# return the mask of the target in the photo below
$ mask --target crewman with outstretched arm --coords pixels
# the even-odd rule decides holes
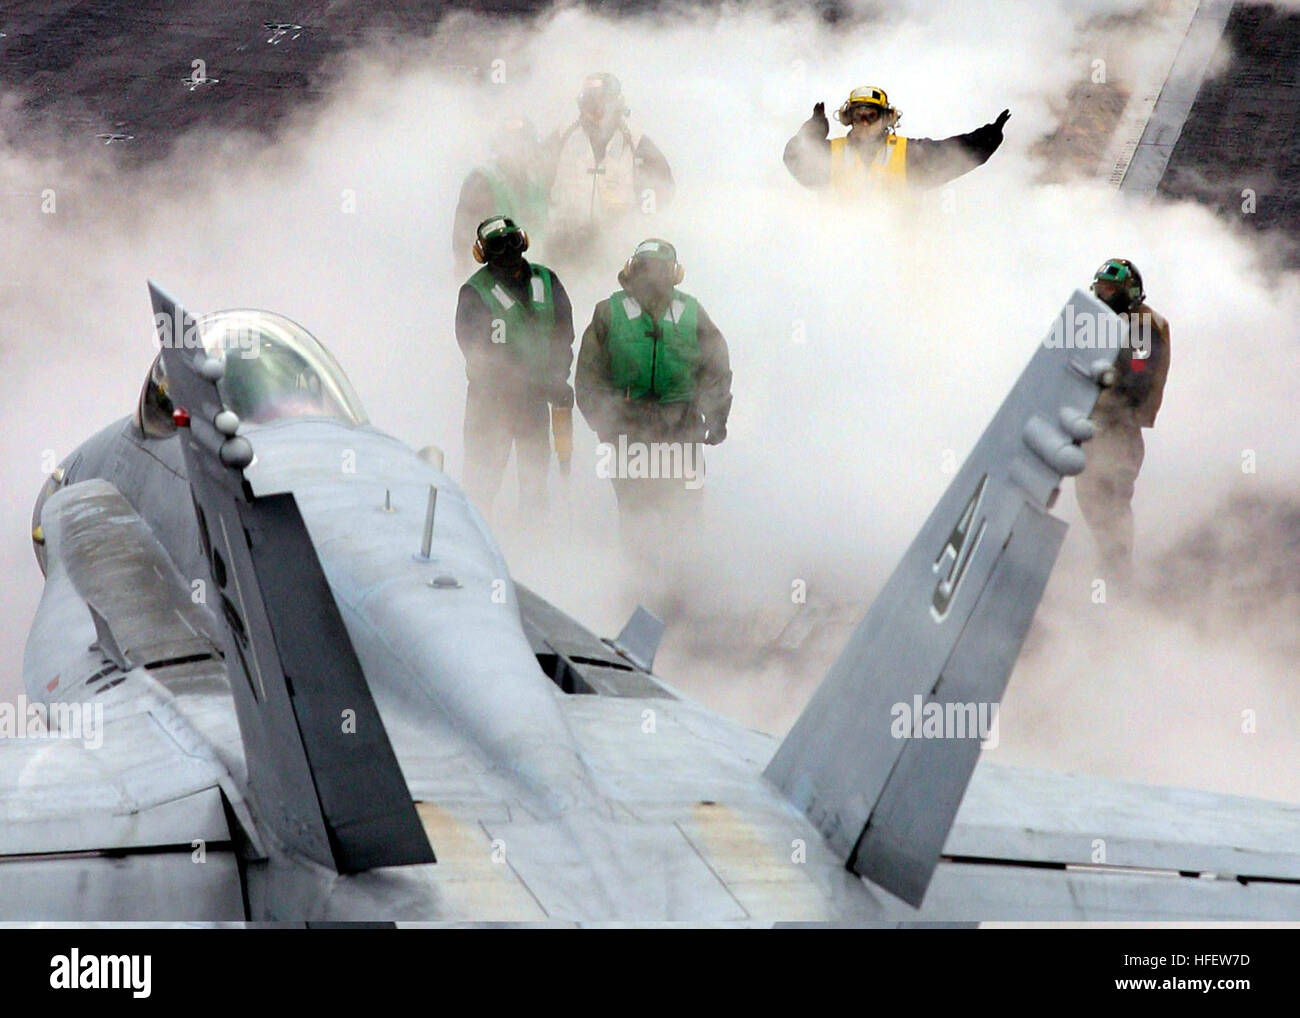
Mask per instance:
[[[823,102],[816,103],[811,116],[785,146],[784,161],[791,174],[805,187],[830,190],[838,197],[848,200],[869,198],[880,193],[898,193],[914,187],[932,187],[944,184],[984,163],[1003,142],[1003,127],[1011,115],[1006,109],[994,121],[968,133],[941,140],[903,137],[896,129],[901,116],[882,89],[872,86],[856,87],[836,112],[836,120],[850,129],[845,136],[829,139],[830,127]]]

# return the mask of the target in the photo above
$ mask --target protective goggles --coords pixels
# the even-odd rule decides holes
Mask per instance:
[[[578,106],[581,112],[591,115],[599,113],[603,114],[617,109],[620,99],[618,95],[610,92],[605,86],[591,88],[580,93],[578,100]]]
[[[862,104],[850,105],[847,114],[850,123],[874,124],[882,119],[885,112],[878,106]]]

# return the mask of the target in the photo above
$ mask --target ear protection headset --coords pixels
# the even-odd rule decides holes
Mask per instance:
[[[836,112],[836,119],[845,126],[852,126],[853,122],[851,112],[854,107],[867,106],[879,109],[887,129],[892,131],[901,118],[901,113],[890,105],[886,93],[881,89],[870,86],[864,86],[853,90],[848,98]]]
[[[678,262],[675,247],[670,243],[664,240],[656,238],[649,238],[638,245],[632,256],[625,263],[619,275],[620,282],[632,274],[637,258],[643,256],[643,251],[658,251],[666,248],[671,255],[673,267],[672,277],[673,285],[679,285],[684,278],[684,267]],[[647,260],[652,256],[646,254]]]
[[[513,247],[521,254],[529,248],[528,233],[507,217],[496,216],[480,223],[472,252],[475,261],[480,264],[484,264],[489,260],[484,240],[494,240],[499,238],[484,235],[485,228],[489,228],[489,234],[495,234],[504,229],[504,235],[500,238]]]

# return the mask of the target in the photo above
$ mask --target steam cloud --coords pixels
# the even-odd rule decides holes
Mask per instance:
[[[949,480],[944,462],[964,457],[1069,294],[1109,255],[1131,256],[1173,330],[1173,370],[1136,495],[1140,592],[1122,603],[1092,604],[1093,549],[1067,486],[1058,510],[1074,524],[1002,713],[998,759],[1290,799],[1300,798],[1294,625],[1300,600],[1294,587],[1242,608],[1188,566],[1230,495],[1282,506],[1300,475],[1293,340],[1300,309],[1298,277],[1275,270],[1268,243],[1194,205],[1124,198],[1094,177],[1047,185],[1038,142],[1056,127],[1071,90],[1101,57],[1119,83],[1169,31],[1135,4],[982,0],[962,5],[916,2],[829,26],[809,13],[759,9],[614,18],[564,8],[528,25],[455,16],[426,38],[357,49],[325,102],[295,115],[275,139],[200,131],[179,138],[166,160],[120,174],[104,148],[67,141],[52,151],[10,134],[0,140],[9,243],[0,248],[7,499],[0,534],[6,626],[0,689],[19,691],[23,640],[41,585],[26,537],[31,503],[47,469],[92,432],[131,410],[153,355],[145,280],[154,277],[196,311],[263,305],[304,323],[346,367],[375,424],[417,446],[437,442],[459,475],[464,374],[452,327],[457,286],[449,240],[457,191],[502,115],[523,112],[545,133],[571,122],[580,75],[592,69],[618,73],[636,120],[672,163],[678,195],[643,231],[674,240],[687,271],[684,288],[697,296],[730,341],[736,398],[727,444],[710,450],[705,516],[675,551],[634,572],[620,553],[612,492],[592,471],[595,439],[580,422],[573,479],[552,478],[551,524],[543,536],[511,517],[511,482],[498,500],[499,533],[517,575],[601,632],[614,632],[639,599],[673,622],[658,670],[686,692],[754,726],[783,731]],[[911,205],[845,211],[801,190],[781,166],[781,147],[819,100],[832,108],[861,83],[885,86],[909,136],[949,137],[1013,109],[1005,144],[986,166]],[[629,251],[595,267],[555,266],[571,291],[579,334]],[[795,651],[768,648],[791,617],[796,579],[832,619]],[[1231,574],[1241,556],[1296,555],[1283,524],[1214,567]],[[465,72],[501,61],[504,83]],[[1245,710],[1255,711],[1258,732],[1241,733]],[[53,216],[39,211],[47,188],[58,202]]]

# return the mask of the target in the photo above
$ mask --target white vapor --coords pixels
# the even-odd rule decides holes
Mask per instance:
[[[638,124],[670,160],[679,192],[643,231],[673,240],[687,271],[683,289],[697,296],[730,342],[736,401],[726,444],[710,451],[705,518],[651,574],[631,575],[619,556],[613,496],[591,469],[594,439],[580,422],[575,473],[567,488],[553,473],[552,533],[539,544],[505,518],[501,536],[517,575],[601,633],[613,633],[638,598],[684,619],[690,641],[669,636],[659,671],[687,692],[751,724],[779,731],[791,723],[825,666],[828,647],[788,664],[758,653],[743,669],[733,663],[739,639],[766,640],[793,614],[791,583],[806,580],[813,599],[868,602],[947,483],[946,459],[964,457],[1069,295],[1110,255],[1130,256],[1143,272],[1152,305],[1172,321],[1173,370],[1135,498],[1141,575],[1152,581],[1149,565],[1235,491],[1276,498],[1295,490],[1300,464],[1293,419],[1298,386],[1291,349],[1300,302],[1296,275],[1272,270],[1267,243],[1193,205],[1125,199],[1098,180],[1043,185],[1035,143],[1054,129],[1067,95],[1102,56],[1117,82],[1166,27],[1134,3],[914,3],[847,25],[761,8],[612,19],[564,8],[529,26],[454,16],[428,38],[356,51],[327,101],[294,117],[275,141],[198,131],[181,139],[165,162],[117,176],[80,152],[40,160],[11,135],[0,149],[0,175],[13,182],[11,245],[0,252],[7,501],[0,542],[7,578],[0,604],[10,621],[0,680],[16,690],[22,640],[41,588],[25,535],[47,448],[61,458],[92,431],[131,410],[152,357],[145,278],[155,278],[194,310],[263,305],[304,323],[344,364],[376,425],[418,446],[436,441],[458,473],[465,374],[452,330],[457,285],[448,238],[461,178],[485,156],[490,129],[503,113],[524,112],[546,133],[571,121],[581,75],[601,69],[618,73]],[[1025,659],[1013,678],[995,758],[1300,799],[1293,734],[1300,716],[1294,663],[1260,632],[1201,634],[1158,605],[1092,605],[1091,542],[1067,491],[1058,510],[1074,524]],[[854,85],[886,87],[907,136],[939,138],[970,130],[1011,109],[1006,142],[987,164],[947,188],[901,206],[845,210],[806,192],[785,173],[780,150],[819,100],[833,110]],[[580,335],[595,302],[616,288],[617,259],[590,272],[553,265],[570,288]],[[450,64],[487,65],[503,60],[504,83],[473,79]],[[1238,713],[1258,710],[1259,733],[1241,735]],[[55,216],[35,210],[46,187],[60,196]],[[745,619],[776,620],[730,638],[725,631]],[[1242,473],[1243,451],[1255,452],[1258,473]]]

